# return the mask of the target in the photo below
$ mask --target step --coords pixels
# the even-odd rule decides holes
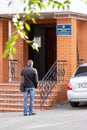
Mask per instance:
[[[8,93],[13,94],[11,93],[15,94],[18,93],[23,95],[22,91],[21,93],[20,90],[14,89],[9,90],[7,89],[0,89],[0,94],[3,93],[4,94]],[[38,89],[36,92],[35,90],[35,94],[41,95],[40,94],[39,90]]]
[[[1,106],[0,107],[0,112],[19,112],[23,111],[23,106],[19,107],[18,106],[16,107],[17,106],[12,107],[9,105],[10,106],[3,105]],[[47,106],[45,105],[41,107],[42,106],[35,105],[33,108],[33,110],[43,110],[41,109],[46,110],[48,109],[53,106]]]
[[[0,111],[3,111],[1,112],[6,111],[10,111],[8,112],[15,111],[23,111],[23,105],[13,104],[5,104],[1,105],[0,103]],[[35,110],[40,110],[41,109],[40,105],[36,104],[33,106],[34,111]]]
[[[18,85],[12,85],[14,86],[7,84],[9,85],[1,86],[0,87],[0,112],[10,112],[23,111],[23,98],[24,100],[23,96],[23,94],[24,93],[20,92],[19,87]],[[60,95],[60,98],[63,93],[61,93],[60,89],[56,87],[55,89],[54,87],[52,91],[49,95],[44,103],[43,107],[42,105],[41,107],[41,100],[42,102],[43,96],[44,94],[46,97],[45,91],[41,89],[39,88],[35,90],[35,94],[34,107],[33,107],[35,110],[48,109],[54,105],[52,104],[56,104],[54,103],[58,102],[59,98],[58,95]],[[41,98],[41,94],[42,92],[42,100]],[[29,104],[29,99],[28,101],[28,106]],[[41,92],[39,91],[41,90]]]
[[[14,109],[16,108],[6,108],[0,107],[0,112],[23,112],[23,107],[22,109],[18,108]],[[37,111],[41,109],[37,107],[38,108],[33,108],[34,111]]]
[[[4,104],[8,105],[9,103],[9,105],[14,104],[15,105],[16,104],[20,105],[23,104],[24,100],[22,99],[16,100],[18,99],[9,99],[3,98],[5,99],[1,98],[0,99],[0,105]],[[40,107],[40,103],[41,103],[39,99],[35,99],[34,102],[34,104],[39,104]],[[28,99],[28,104],[30,102]]]
[[[4,98],[3,99],[4,101],[7,97],[8,100],[13,99],[18,99],[16,100],[24,99],[24,96],[19,94],[3,94],[5,95],[1,94],[0,95],[0,99]],[[35,100],[39,99],[40,101],[40,98],[41,100],[40,95],[35,95]],[[29,99],[29,96],[28,97]]]

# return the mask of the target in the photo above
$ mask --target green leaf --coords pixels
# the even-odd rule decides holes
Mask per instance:
[[[25,30],[26,27],[27,32],[28,31],[30,31],[30,26],[27,22],[26,24],[26,20],[30,21],[31,20],[35,25],[36,23],[36,19],[33,17],[35,13],[39,18],[40,14],[41,13],[35,12],[38,6],[41,9],[46,9],[46,5],[43,1],[45,0],[20,0],[22,3],[23,4],[24,4],[23,8],[24,14],[22,14],[22,18],[21,20],[21,15],[18,13],[16,13],[13,17],[13,24],[16,28],[16,29],[15,33],[12,33],[12,35],[6,43],[6,45],[5,50],[3,55],[5,56],[9,55],[12,60],[13,57],[10,50],[12,49],[12,52],[15,53],[16,53],[16,48],[13,46],[15,45],[17,40],[19,36],[25,40],[26,42],[27,43],[31,45],[34,50],[39,51],[38,47],[33,44],[31,44],[35,42],[32,40],[28,40],[27,33]],[[55,8],[55,6],[59,8],[58,9],[67,7],[68,10],[69,8],[69,4],[70,6],[71,2],[70,0],[64,0],[64,2],[59,1],[61,2],[58,1],[60,0],[46,0],[47,1],[47,5],[53,7],[51,8]],[[13,0],[9,0],[9,2],[8,6],[9,6],[15,1]],[[86,1],[87,3],[87,0],[83,0]],[[25,28],[24,27],[25,25]]]
[[[64,3],[65,4],[71,4],[71,1],[69,0],[65,0]]]
[[[36,12],[36,14],[39,18],[40,14],[40,13]]]
[[[32,44],[34,41],[35,40],[26,40],[27,43]]]
[[[3,54],[3,58],[5,58],[9,53],[9,52],[6,48]]]
[[[25,23],[25,26],[28,31],[30,31],[30,25],[27,23]]]
[[[39,49],[32,45],[33,50],[37,50],[35,51],[39,52]]]
[[[51,3],[49,0],[47,4],[49,7]]]
[[[23,10],[25,12],[27,10],[25,6]]]
[[[55,4],[53,4],[52,7],[53,9],[55,6]]]
[[[22,30],[21,33],[24,38],[26,35],[26,31],[24,30]]]
[[[31,18],[32,22],[35,23],[36,23],[36,22],[35,18]]]
[[[13,59],[13,57],[12,53],[9,53],[10,60],[11,59]]]
[[[25,19],[30,20],[31,16],[28,14],[24,14],[24,17],[22,18],[27,18]]]
[[[12,2],[11,0],[8,4],[8,6],[10,6]]]
[[[15,47],[14,46],[12,49],[13,53],[15,53],[16,55],[17,51]]]
[[[81,0],[86,4],[87,4],[87,0]]]
[[[11,37],[15,40],[19,39],[18,38],[18,35],[14,35]]]
[[[17,42],[13,40],[12,42],[11,40],[11,44],[13,47],[16,43]]]

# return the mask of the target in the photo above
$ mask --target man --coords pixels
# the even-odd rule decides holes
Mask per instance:
[[[35,92],[35,88],[37,88],[38,80],[38,74],[36,69],[34,68],[33,67],[33,61],[32,60],[28,60],[27,65],[28,66],[24,67],[21,73],[21,76],[23,76],[24,80],[25,91],[24,92],[24,112],[23,110],[24,116],[27,116],[28,114],[28,110],[29,112],[29,115],[35,115],[35,113],[33,111],[34,97]],[[28,109],[28,104],[27,106],[28,102],[28,94],[30,94],[30,102],[29,111]]]

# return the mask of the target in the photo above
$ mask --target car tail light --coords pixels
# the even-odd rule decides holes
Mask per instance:
[[[68,85],[67,90],[72,90],[72,88],[70,82],[68,82]]]

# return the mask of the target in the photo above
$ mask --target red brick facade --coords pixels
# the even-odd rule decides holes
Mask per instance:
[[[42,59],[38,59],[37,55],[39,55],[36,53],[34,53],[36,57],[35,57],[38,62],[39,69],[42,64],[43,66],[42,70],[41,68],[41,73],[45,71],[42,71],[43,68],[44,70],[45,62],[42,63],[42,62],[46,56],[47,56],[47,59],[46,60],[49,61],[48,58],[51,59],[55,58],[57,60],[66,60],[65,73],[65,80],[68,81],[70,77],[78,65],[78,61],[83,62],[87,62],[87,16],[82,14],[75,13],[69,12],[65,12],[67,13],[60,13],[46,14],[43,19],[37,19],[37,21],[36,25],[39,25],[38,28],[36,26],[36,35],[38,31],[39,31],[40,36],[42,32],[42,36],[44,40],[43,33],[45,37],[46,35],[47,34],[49,35],[48,40],[49,44],[47,50],[44,49],[48,46],[46,46],[43,50],[42,48],[42,53],[40,53],[41,56],[39,57]],[[8,107],[8,111],[19,111],[22,109],[16,109],[19,107],[19,108],[24,104],[19,104],[19,103],[17,99],[19,99],[19,101],[23,100],[23,95],[20,93],[19,88],[19,83],[21,79],[20,73],[22,68],[25,66],[26,66],[27,60],[28,60],[30,55],[29,51],[29,46],[25,42],[23,39],[19,38],[16,45],[17,50],[17,54],[15,55],[13,54],[14,59],[16,62],[15,66],[16,68],[15,72],[17,80],[14,80],[17,82],[9,83],[9,59],[7,56],[4,60],[2,56],[5,48],[5,44],[8,39],[9,29],[8,25],[9,21],[10,20],[0,20],[0,89],[1,93],[0,97],[0,101],[2,101],[2,105],[0,104],[1,106],[0,111],[7,111],[7,107]],[[67,86],[67,81],[66,83],[62,83],[61,81],[61,84],[57,84],[53,89],[50,95],[52,96],[47,99],[52,99],[52,104],[48,103],[48,106],[45,106],[48,108],[53,105],[53,101],[55,103],[61,102],[59,101],[66,100],[67,98],[66,94]],[[48,27],[53,27],[55,24],[55,28],[57,24],[70,24],[72,28],[71,27],[72,34],[67,36],[62,36],[56,35],[56,32],[54,32],[53,28],[51,28],[50,35],[48,34],[49,33],[44,34],[44,27],[42,30],[42,27],[46,25]],[[38,94],[36,94],[37,99],[41,100],[39,88],[37,91]],[[15,29],[12,25],[11,31],[13,32]],[[4,101],[6,102],[6,98],[8,103],[5,104]],[[50,54],[48,57],[46,54]],[[49,36],[54,36],[53,38]],[[50,46],[50,41],[52,43]],[[54,46],[55,44],[55,50],[54,48],[53,44]],[[45,42],[43,39],[42,42]],[[15,103],[14,100],[13,100],[15,97]],[[41,27],[39,30],[39,26]],[[52,34],[53,32],[54,34],[54,35]],[[55,40],[52,39],[55,38]],[[50,64],[49,62],[48,66]],[[6,96],[7,93],[7,98]],[[37,104],[36,102],[36,104],[35,107]],[[56,44],[55,42],[56,40]],[[56,50],[56,54],[55,52]],[[8,95],[9,93],[9,97]],[[39,98],[38,96],[39,94]],[[12,95],[12,99],[11,97]],[[11,108],[12,106],[12,110]]]
[[[87,22],[85,19],[83,22],[83,16],[81,20],[81,16],[79,21],[78,17],[79,16],[77,13],[76,17],[72,17],[72,16],[68,18],[68,15],[67,17],[63,17],[65,16],[61,14],[61,18],[59,15],[56,15],[56,18],[51,19],[37,20],[37,24],[46,24],[55,23],[56,25],[59,24],[71,24],[72,26],[72,35],[70,36],[56,36],[57,41],[56,44],[57,45],[56,49],[57,53],[57,57],[56,60],[65,60],[67,61],[66,72],[66,80],[68,80],[73,72],[77,66],[77,63],[79,59],[82,59],[85,63],[87,60],[87,56],[86,52],[87,44],[87,37],[86,39],[87,31]],[[3,51],[5,47],[5,43],[8,39],[8,21],[5,21],[1,20],[0,23],[0,57],[0,82],[8,82],[8,73],[9,69],[8,64],[8,58],[7,56],[4,60],[2,57]],[[17,68],[17,76],[19,82],[20,80],[20,72],[23,66],[25,66],[27,62],[28,58],[28,45],[25,43],[24,43],[23,39],[19,38],[16,45],[17,50],[17,54],[15,56],[14,54],[14,59],[17,60],[18,65]],[[12,28],[12,33],[15,30],[13,26]]]
[[[76,22],[77,23],[76,19],[72,18],[67,19],[69,18],[65,19],[61,19],[57,20],[57,24],[71,24],[72,26],[72,36],[57,36],[57,59],[63,60],[64,59],[67,61],[66,72],[67,75],[66,76],[67,81],[71,75],[76,67],[77,65],[77,53],[76,49],[77,45],[77,26]]]
[[[0,21],[0,82],[8,82],[8,58],[7,56],[4,60],[2,56],[3,54],[3,52],[5,48],[5,44],[8,39],[8,21]]]

